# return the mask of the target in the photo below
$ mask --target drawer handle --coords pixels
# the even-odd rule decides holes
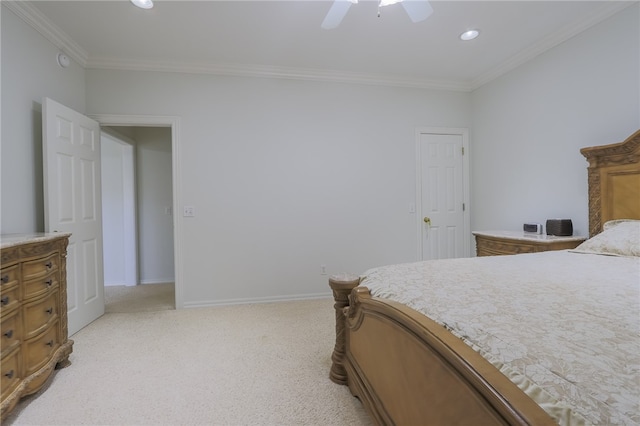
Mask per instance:
[[[51,280],[50,278],[49,280],[45,281],[45,283],[48,287],[52,286],[53,282],[52,278]]]
[[[9,276],[7,273],[5,276],[4,274],[1,278],[2,283],[6,283],[9,282]]]
[[[52,341],[54,340],[50,340],[50,341],[46,343],[46,346],[52,347],[54,342]]]
[[[9,297],[7,296],[5,296],[0,299],[0,303],[3,305],[8,305],[9,301]]]
[[[53,312],[53,308],[51,307],[47,309],[46,308],[45,312],[51,315]]]
[[[44,265],[49,269],[51,269],[53,265],[51,261],[48,262]]]
[[[10,339],[11,337],[12,339],[13,334],[13,330],[9,330],[4,333],[4,336]]]
[[[14,374],[14,370],[11,370],[3,375],[7,376],[6,377],[10,379],[13,378]]]

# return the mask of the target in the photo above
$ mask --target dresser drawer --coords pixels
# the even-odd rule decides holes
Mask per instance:
[[[21,297],[19,285],[19,265],[14,265],[14,266],[2,268],[0,275],[0,313],[8,311],[18,306],[21,300]]]
[[[487,240],[480,239],[477,243],[477,248],[479,252],[487,253],[485,255],[505,255],[512,254],[531,253],[536,252],[536,247],[529,245],[525,245],[518,242]]]
[[[0,275],[0,288],[4,288],[5,286],[9,286],[16,285],[19,281],[19,265],[15,265],[10,267],[2,268]]]
[[[12,392],[21,381],[20,368],[21,353],[18,347],[14,351],[9,353],[5,356],[3,356],[0,365],[0,377],[1,397],[4,401],[5,397]]]
[[[58,310],[59,306],[58,301],[58,291],[54,290],[51,294],[46,297],[24,304],[23,313],[25,320],[24,340],[29,339],[37,335],[42,332],[42,330],[58,318]]]
[[[44,278],[53,272],[59,270],[59,257],[58,253],[54,253],[46,257],[32,261],[24,262],[22,266],[22,280],[27,281]]]
[[[44,365],[50,358],[52,354],[60,345],[59,327],[57,321],[55,321],[39,336],[23,343],[23,351],[25,355],[25,375],[27,376],[33,373]]]
[[[21,327],[22,328],[20,310],[16,310],[2,317],[0,325],[0,331],[1,353],[3,357],[8,353],[13,351],[14,348],[20,346],[20,338],[22,334]]]
[[[58,271],[55,271],[41,278],[25,281],[23,285],[24,287],[24,292],[23,297],[26,302],[28,299],[40,296],[57,288],[59,280],[58,279]]]
[[[0,289],[0,314],[7,312],[19,306],[21,302],[20,291],[19,285],[15,285],[11,286],[7,285],[3,285]]]

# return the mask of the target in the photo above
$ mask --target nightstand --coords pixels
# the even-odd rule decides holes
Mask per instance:
[[[554,250],[573,249],[586,240],[586,237],[574,236],[570,236],[564,237],[514,231],[475,231],[473,234],[476,240],[476,248],[477,256],[510,255],[515,254],[540,252]]]

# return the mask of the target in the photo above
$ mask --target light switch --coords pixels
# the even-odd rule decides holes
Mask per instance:
[[[193,206],[184,206],[183,212],[183,216],[186,217],[194,217],[195,215],[195,207]]]

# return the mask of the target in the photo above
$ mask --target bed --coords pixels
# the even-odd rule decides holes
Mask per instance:
[[[593,424],[640,424],[640,319],[638,290],[640,279],[640,137],[640,130],[621,143],[581,149],[588,162],[589,212],[589,239],[573,250],[507,256],[429,261],[374,268],[357,277],[346,275],[329,278],[335,301],[336,337],[329,377],[333,382],[348,386],[352,394],[359,398],[375,423],[387,425],[463,425],[508,424],[512,425]]]

